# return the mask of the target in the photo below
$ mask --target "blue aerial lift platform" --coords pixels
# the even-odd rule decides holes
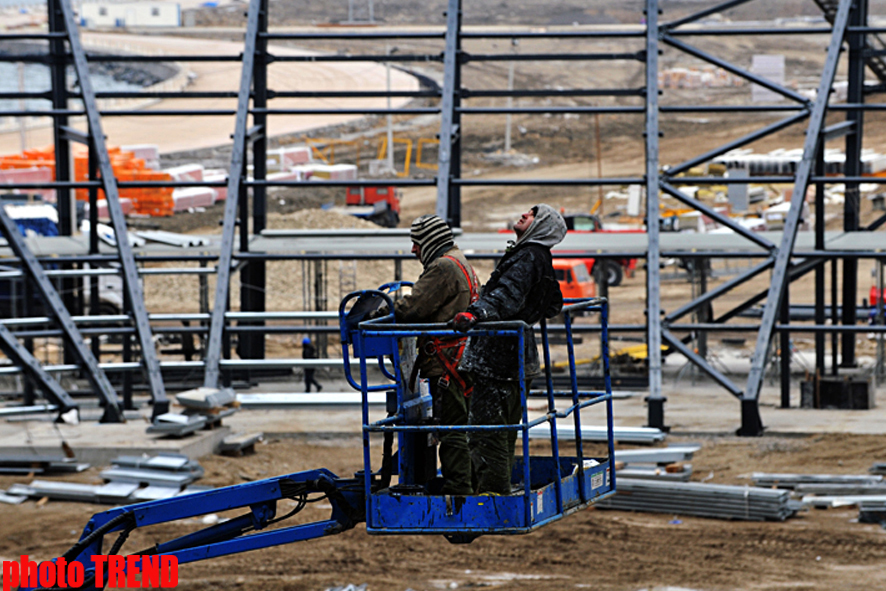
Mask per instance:
[[[564,310],[565,342],[572,387],[567,391],[555,391],[552,386],[550,344],[546,322],[540,326],[545,368],[546,413],[530,421],[525,387],[521,389],[522,423],[508,426],[443,426],[433,423],[430,395],[422,393],[421,381],[412,393],[409,377],[418,335],[454,336],[454,332],[444,324],[395,324],[393,314],[372,318],[380,307],[394,308],[390,294],[405,284],[398,283],[347,295],[340,305],[340,326],[346,376],[351,385],[362,392],[363,469],[352,478],[342,478],[323,468],[166,499],[111,509],[93,516],[78,542],[60,558],[84,564],[86,589],[95,589],[93,555],[119,555],[128,535],[137,528],[245,507],[244,514],[193,533],[128,554],[175,556],[180,564],[337,534],[364,522],[369,534],[437,534],[455,543],[467,543],[480,536],[529,533],[614,493],[612,396],[608,362],[607,303],[605,299],[567,300]],[[515,458],[512,476],[512,495],[430,495],[426,486],[428,474],[436,474],[435,447],[429,445],[429,436],[444,430],[478,431],[515,429],[523,453]],[[578,391],[572,329],[573,315],[599,313],[605,391]],[[559,420],[569,420],[580,434],[583,411],[600,410],[608,431],[606,456],[585,456],[581,437],[575,437],[573,453],[561,455],[556,425]],[[524,385],[523,338],[528,326],[521,322],[493,322],[480,324],[467,334],[519,339],[520,383]],[[322,498],[333,507],[327,520],[285,527],[277,525]],[[549,424],[550,455],[530,456],[529,429]],[[387,417],[371,420],[367,394],[380,391],[388,392]],[[277,502],[284,499],[296,500],[296,507],[283,516],[277,516]],[[374,467],[371,457],[380,435],[383,441],[381,465]],[[370,384],[370,368],[377,363],[382,383]],[[351,375],[350,356],[359,359],[359,376]],[[557,400],[567,402],[566,408],[558,409]]]

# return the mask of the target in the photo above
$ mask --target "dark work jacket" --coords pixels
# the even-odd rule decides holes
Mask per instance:
[[[561,312],[563,301],[562,294],[553,269],[550,249],[540,244],[531,242],[518,245],[505,254],[482,290],[479,300],[468,307],[467,311],[475,315],[480,322],[521,320],[532,326],[543,317],[550,318]],[[469,339],[459,368],[487,377],[502,380],[519,380],[517,337],[486,337],[476,336]],[[540,374],[539,358],[533,331],[528,329],[524,336],[524,377],[528,379]]]

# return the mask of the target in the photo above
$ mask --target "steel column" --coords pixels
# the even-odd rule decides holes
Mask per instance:
[[[661,350],[662,336],[660,290],[659,197],[659,141],[658,38],[659,0],[646,0],[646,59],[645,148],[646,219],[648,242],[646,283],[647,299],[647,353],[649,377],[648,422],[650,427],[664,428],[664,397],[662,391],[662,359]]]
[[[217,283],[206,348],[205,363],[204,386],[214,388],[218,386],[225,323],[224,316],[228,306],[235,234],[237,222],[239,197],[245,166],[245,149],[249,111],[250,92],[252,83],[262,0],[250,0],[247,20],[247,28],[238,96],[238,103],[227,189],[227,194],[217,275]]]
[[[864,103],[865,56],[866,35],[862,33],[847,34],[848,50],[848,75],[847,102],[855,104]],[[844,174],[849,177],[860,176],[863,172],[861,167],[863,110],[847,111],[846,121],[854,124],[851,132],[845,136],[845,165]],[[857,320],[856,306],[858,282],[858,259],[844,259],[843,264],[842,293],[842,324],[853,327]],[[852,181],[845,184],[844,217],[844,231],[857,231],[860,225],[860,201],[859,182]],[[841,337],[841,367],[853,367],[857,366],[855,334],[845,333]],[[858,2],[849,17],[849,26],[863,27],[867,25],[866,2]]]
[[[256,133],[252,139],[253,175],[256,180],[265,180],[267,175],[267,149],[268,145],[267,114],[257,110],[267,108],[268,96],[267,63],[268,65],[267,39],[260,34],[256,41],[256,52],[253,76],[253,129]],[[252,311],[261,312],[265,310],[266,260],[250,260],[241,271],[240,310],[248,312]],[[251,233],[258,236],[267,226],[267,186],[254,184],[251,188],[252,196],[252,222]],[[238,341],[238,354],[241,359],[262,359],[265,354],[265,335],[257,333],[239,334]],[[263,0],[259,17],[259,32],[266,33],[268,26],[268,0]],[[241,216],[241,225],[249,230],[248,219]],[[242,323],[251,326],[260,326],[265,323],[259,321]],[[248,241],[244,246],[241,242],[241,251],[249,251]]]
[[[441,122],[438,152],[437,191],[436,214],[454,227],[461,227],[460,196],[460,186],[452,183],[452,179],[460,177],[461,142],[460,116],[457,110],[460,106],[461,32],[461,0],[449,0],[446,16],[447,20],[445,37],[444,68],[441,104]]]
[[[820,134],[824,123],[828,100],[836,71],[843,39],[848,22],[852,0],[840,0],[826,59],[804,142],[803,157],[798,167],[789,211],[785,221],[782,240],[776,258],[771,285],[765,306],[745,393],[742,400],[742,424],[738,434],[752,436],[761,435],[763,427],[759,415],[758,402],[767,360],[767,355],[776,319],[785,290],[791,254],[796,237],[801,212],[820,141]]]

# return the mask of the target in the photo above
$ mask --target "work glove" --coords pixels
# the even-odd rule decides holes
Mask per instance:
[[[366,319],[369,320],[378,318],[386,316],[390,313],[387,304],[382,304],[381,306],[369,314]]]
[[[463,312],[456,315],[453,320],[454,329],[459,332],[464,333],[468,332],[473,326],[477,324],[478,319],[475,315],[468,312]]]

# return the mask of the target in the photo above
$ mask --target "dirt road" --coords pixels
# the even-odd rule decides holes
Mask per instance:
[[[109,145],[158,144],[161,154],[228,144],[234,127],[234,115],[221,116],[176,116],[104,117],[102,123]],[[386,71],[383,64],[368,62],[309,63],[303,62],[281,62],[269,65],[268,86],[278,91],[336,90],[340,91],[357,89],[382,91],[386,89]],[[204,55],[237,56],[243,51],[243,43],[167,36],[127,35],[100,33],[84,33],[83,44],[89,49],[153,55]],[[189,92],[212,91],[238,91],[241,68],[240,62],[182,62],[181,66],[191,73],[189,82],[184,89]],[[359,120],[359,115],[271,115],[269,125],[275,135],[284,135]],[[276,99],[269,104],[269,108],[386,108],[385,98],[364,99]],[[204,109],[209,110],[225,109],[236,111],[237,99],[171,99],[157,102],[146,110]],[[391,89],[406,91],[417,90],[419,85],[415,78],[396,69],[391,70]],[[28,131],[27,139],[29,147],[41,147],[52,143],[51,126]],[[17,153],[20,147],[17,129],[14,133],[0,134],[0,153]],[[313,52],[271,45],[270,52],[279,55],[309,55]],[[407,99],[394,98],[391,107],[401,107]]]

